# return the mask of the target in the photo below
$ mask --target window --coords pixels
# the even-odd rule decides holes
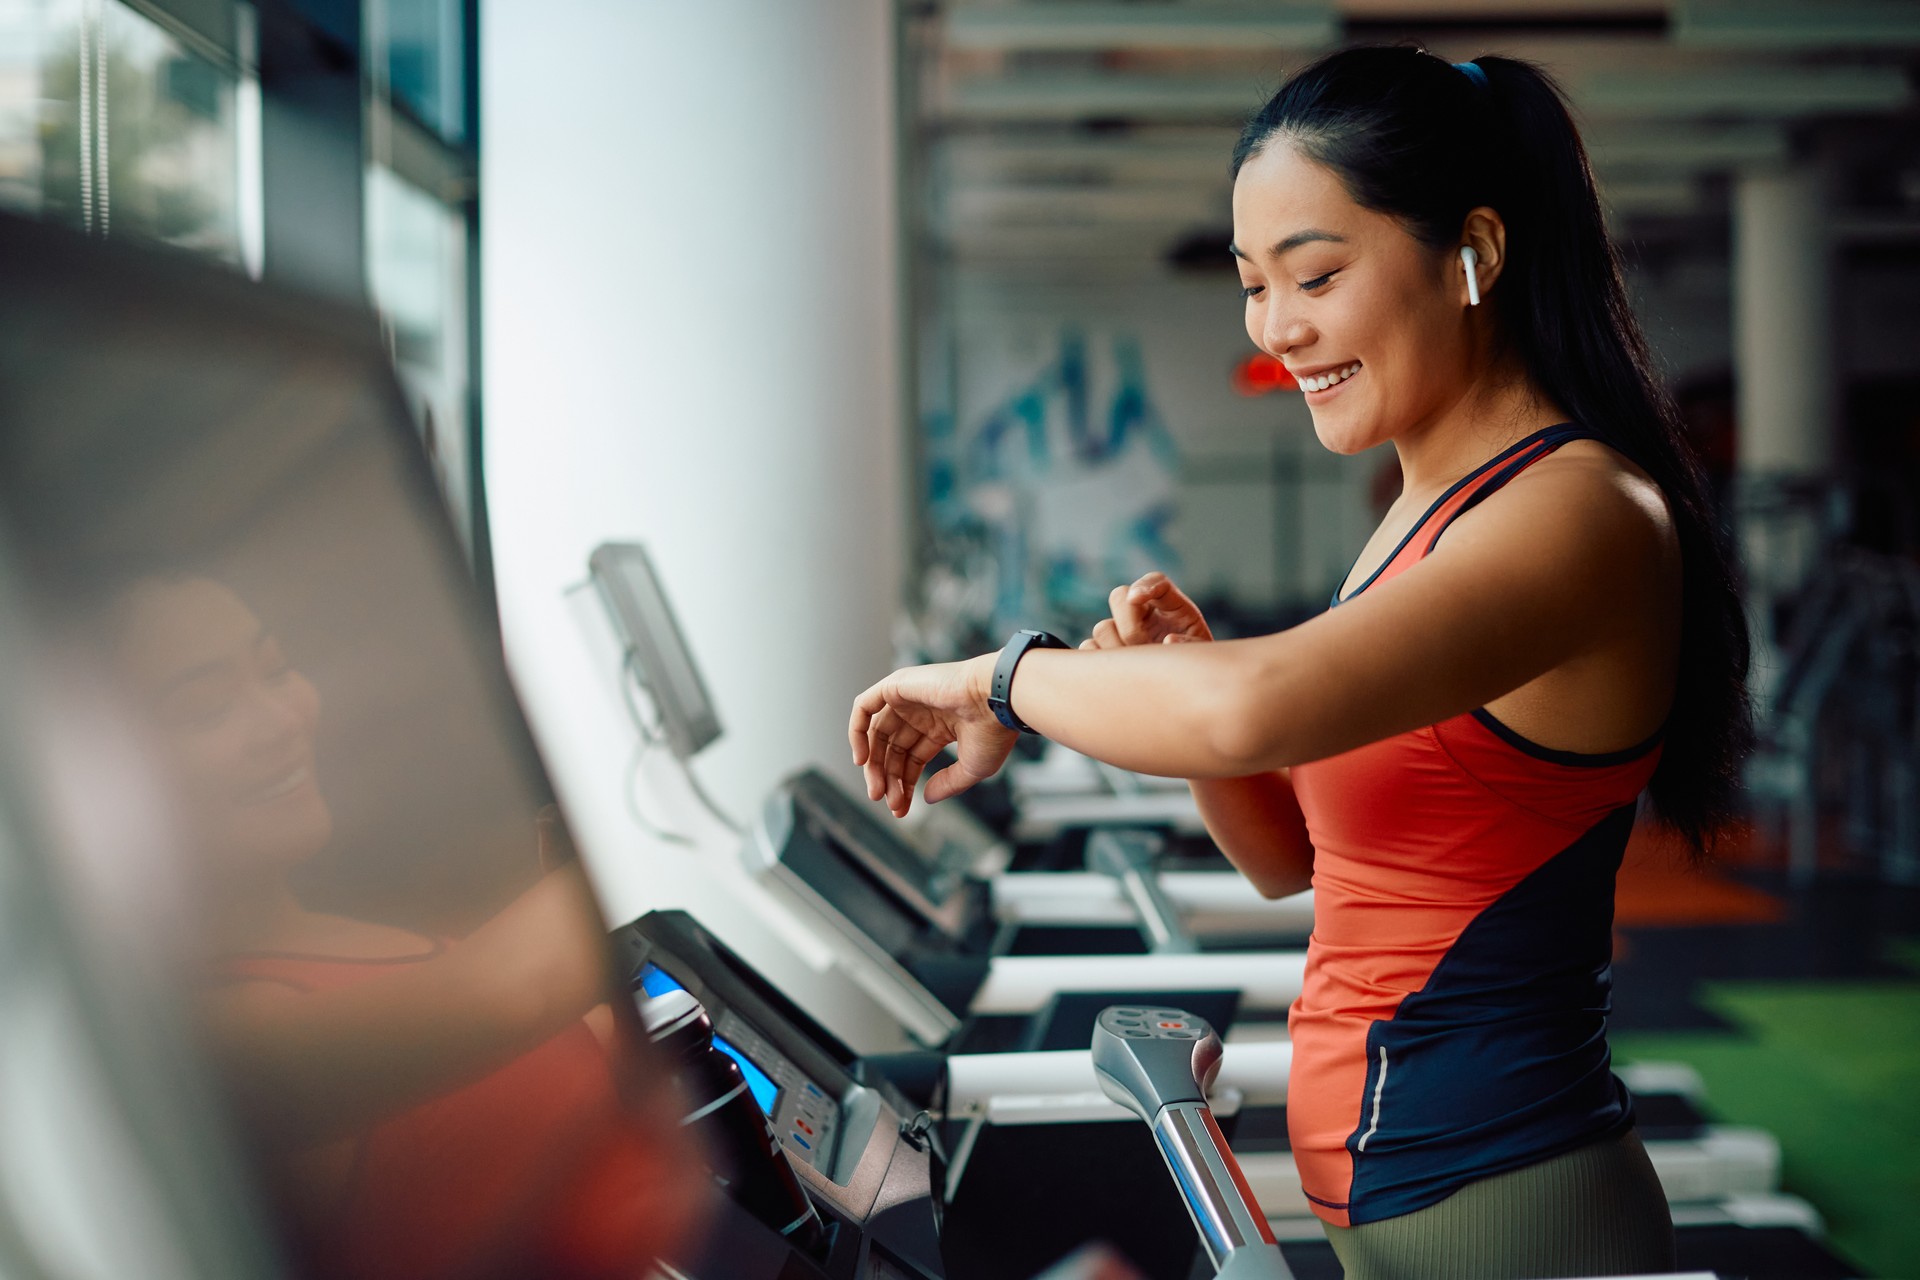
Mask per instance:
[[[189,48],[182,39],[115,0],[0,0],[0,205],[104,234],[140,236],[241,263],[241,132],[236,122],[240,83],[236,70]]]
[[[464,214],[384,168],[370,167],[365,184],[368,290],[389,331],[395,364],[463,542],[471,537],[472,515],[469,496],[467,230]]]

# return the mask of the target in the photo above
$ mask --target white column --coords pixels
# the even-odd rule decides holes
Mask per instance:
[[[853,695],[888,671],[906,538],[897,303],[893,4],[888,0],[721,0],[669,4],[626,0],[486,0],[482,7],[485,464],[503,625],[515,680],[613,915],[678,904],[696,909],[738,946],[754,929],[738,912],[752,892],[719,876],[735,849],[678,850],[645,840],[622,795],[635,739],[562,596],[601,540],[636,539],[648,543],[725,722],[725,737],[695,763],[723,807],[748,822],[779,775],[817,761],[853,777],[844,732]]]
[[[1733,304],[1737,427],[1735,513],[1751,614],[1757,623],[1751,682],[1762,721],[1774,715],[1773,697],[1784,667],[1773,625],[1776,603],[1796,596],[1814,569],[1824,534],[1827,501],[1819,483],[1830,475],[1838,423],[1831,248],[1822,168],[1809,162],[1790,169],[1764,169],[1739,174],[1733,190]]]
[[[1831,253],[1823,177],[1818,166],[1805,165],[1792,169],[1741,173],[1734,184],[1733,233],[1734,340],[1738,397],[1738,457],[1741,473],[1753,476],[1819,476],[1828,472],[1835,426],[1835,356],[1831,299]]]

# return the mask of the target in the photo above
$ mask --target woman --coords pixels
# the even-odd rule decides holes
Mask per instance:
[[[1655,815],[1703,856],[1732,807],[1749,728],[1743,617],[1698,477],[1632,319],[1579,138],[1556,86],[1532,64],[1492,56],[1453,65],[1414,48],[1358,48],[1326,56],[1289,81],[1249,124],[1234,154],[1234,240],[1250,337],[1301,381],[1320,441],[1342,455],[1391,441],[1405,486],[1325,614],[1280,634],[1216,644],[1191,600],[1157,574],[1114,592],[1113,614],[1076,653],[1033,648],[1000,671],[1006,718],[1119,767],[1190,779],[1206,825],[1225,854],[1267,895],[1316,890],[1306,984],[1290,1015],[1289,1128],[1304,1187],[1350,1277],[1570,1275],[1672,1269],[1672,1223],[1605,1045],[1613,881],[1643,789]],[[991,708],[996,655],[894,673],[857,699],[849,735],[873,796],[904,815],[924,764],[951,742],[959,762],[927,780],[928,800],[949,797],[999,769],[1017,736]]]
[[[292,888],[295,873],[330,848],[335,824],[317,761],[322,699],[266,626],[231,589],[205,576],[149,574],[116,593],[104,619],[112,673],[135,712],[143,747],[166,784],[170,816],[192,858],[204,1034],[284,1217],[298,1273],[357,1278],[517,1275],[638,1278],[693,1225],[698,1184],[684,1173],[701,1155],[681,1132],[672,1094],[637,1071],[613,1024],[598,909],[555,821],[543,818],[539,850],[552,869],[494,917],[457,942],[307,907]]]

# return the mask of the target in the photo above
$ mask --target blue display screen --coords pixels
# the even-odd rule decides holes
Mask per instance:
[[[650,996],[658,996],[673,991],[684,990],[683,986],[656,965],[649,963],[640,972],[638,976],[639,986]]]
[[[771,1117],[774,1112],[779,1088],[762,1070],[725,1039],[716,1035],[714,1041],[715,1046],[732,1058],[740,1065],[751,1093],[764,1112]]]
[[[714,1046],[730,1057],[739,1065],[751,1093],[764,1112],[771,1117],[774,1113],[779,1090],[777,1085],[766,1073],[723,1037],[715,1035]],[[638,979],[641,989],[651,996],[658,996],[673,991],[684,990],[683,986],[655,964],[648,963],[640,972]]]

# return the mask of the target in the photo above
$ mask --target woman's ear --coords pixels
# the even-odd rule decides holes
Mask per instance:
[[[1505,261],[1505,225],[1499,214],[1489,206],[1479,206],[1470,211],[1464,220],[1461,236],[1461,247],[1472,247],[1478,291],[1483,297],[1490,292],[1503,270]],[[1465,287],[1463,271],[1461,288],[1464,297]],[[1456,262],[1460,260],[1456,249]]]

